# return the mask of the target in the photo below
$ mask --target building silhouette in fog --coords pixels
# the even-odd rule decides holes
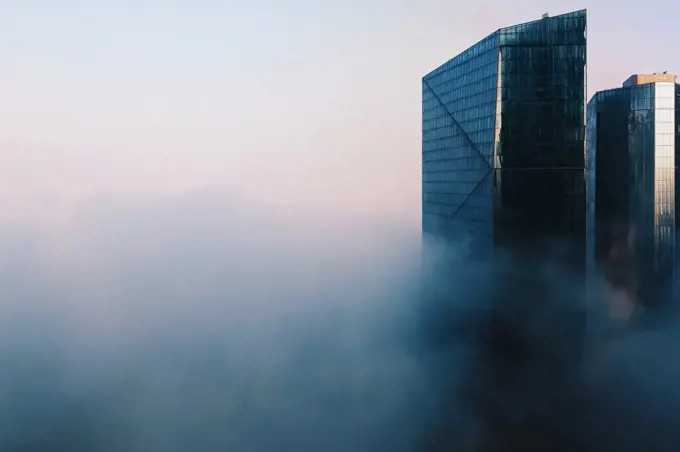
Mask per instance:
[[[587,150],[588,184],[587,190],[588,208],[588,261],[603,271],[608,280],[616,286],[628,288],[644,304],[666,300],[670,297],[675,265],[676,231],[676,158],[680,109],[676,108],[679,91],[674,74],[661,73],[632,75],[621,87],[597,92],[588,104]]]
[[[523,255],[542,258],[544,242],[554,239],[567,246],[567,259],[578,272],[584,273],[586,245],[585,163],[586,95],[586,10],[560,15],[499,29],[422,78],[422,225],[424,234],[469,244],[470,257],[488,258],[494,250],[506,247],[521,251]]]

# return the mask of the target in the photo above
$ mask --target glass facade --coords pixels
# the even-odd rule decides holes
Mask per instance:
[[[676,88],[674,83],[647,83],[598,92],[589,103],[588,162],[594,162],[594,168],[589,167],[588,200],[594,203],[594,209],[588,213],[593,221],[593,230],[589,229],[589,249],[596,264],[601,266],[606,276],[612,284],[633,291],[643,303],[650,304],[668,299],[675,268],[675,194]]]
[[[597,103],[592,101],[587,104],[586,157],[586,272],[589,278],[595,274],[596,264],[595,250],[596,222],[596,196],[597,190],[596,177],[597,171],[596,146],[598,137],[596,124],[597,112]]]
[[[491,173],[494,150],[494,123],[497,93],[498,51],[498,36],[495,32],[423,78],[422,149],[423,225],[424,232],[444,237],[469,242],[473,256],[484,255],[491,251],[492,237],[492,196]]]
[[[680,85],[676,84],[675,87],[675,107],[676,105],[675,114],[675,180],[678,180],[678,167],[677,165],[680,160],[680,89]],[[680,193],[679,191],[680,187],[676,183],[675,191],[676,211],[678,211],[678,203],[680,200]],[[674,260],[676,264],[680,263],[680,254],[678,249],[676,247],[676,255]],[[680,226],[680,222],[676,222],[676,241],[677,239]]]
[[[423,78],[423,180],[423,232],[469,243],[471,256],[486,256],[497,247],[512,247],[523,252],[541,250],[544,240],[558,239],[568,244],[569,260],[581,270],[585,263],[585,128],[586,11],[583,10],[498,30]]]
[[[653,265],[651,276],[656,279],[651,295],[656,297],[656,288],[665,289],[670,289],[675,271],[675,129],[675,83],[655,83],[654,96],[654,172],[653,176],[654,184],[654,208],[652,230],[650,258]]]
[[[499,131],[499,143],[495,168],[495,237],[497,245],[508,246],[518,245],[523,252],[536,251],[539,258],[544,256],[543,247],[547,241],[564,245],[570,266],[584,274],[586,225],[585,202],[586,62],[586,10],[506,28],[500,31],[500,70],[502,87],[497,124]]]

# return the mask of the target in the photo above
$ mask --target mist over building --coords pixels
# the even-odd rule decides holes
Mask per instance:
[[[508,249],[540,262],[546,255],[545,242],[552,241],[566,245],[564,260],[578,274],[585,275],[586,225],[585,183],[586,73],[586,11],[582,10],[499,29],[423,77],[422,82],[422,161],[423,231],[425,235],[468,243],[470,258],[486,260],[498,249]]]
[[[663,303],[672,299],[672,285],[676,262],[676,163],[678,132],[677,123],[679,91],[675,74],[664,73],[634,74],[619,87],[597,92],[588,103],[588,152],[588,241],[589,263],[600,269],[614,286],[627,289],[644,305]]]
[[[464,407],[483,430],[478,439],[491,450],[503,450],[509,444],[534,444],[533,450],[549,450],[561,423],[538,427],[539,414],[558,406],[573,419],[581,418],[578,405],[555,402],[570,393],[570,381],[581,360],[584,323],[582,304],[586,272],[586,10],[582,10],[498,29],[422,78],[422,225],[424,238],[455,244],[455,255],[466,260],[464,264],[444,256],[439,267],[429,270],[445,281],[428,308],[428,335],[436,341],[470,342],[475,358],[464,366],[470,369],[461,390]],[[548,275],[550,265],[560,266],[562,271]],[[464,331],[455,337],[458,323],[465,323]],[[518,411],[524,420],[520,429],[516,420]],[[484,286],[483,294],[475,293],[476,286]],[[562,441],[569,451],[576,447]],[[543,406],[548,399],[553,406]]]
[[[479,428],[482,450],[639,450],[632,442],[615,447],[598,447],[618,442],[608,421],[623,419],[640,410],[628,399],[615,407],[608,382],[600,383],[604,349],[608,355],[629,331],[611,313],[620,296],[628,304],[628,295],[648,306],[671,299],[677,256],[677,153],[680,148],[680,88],[673,74],[636,74],[618,88],[597,93],[586,103],[587,13],[582,10],[499,29],[422,78],[422,236],[456,244],[465,261],[432,269],[444,282],[425,310],[430,344],[464,344],[472,349],[460,382],[461,397],[450,403],[469,414]],[[596,310],[583,289],[588,275],[598,276]],[[509,268],[504,260],[490,272],[473,261],[498,262],[495,256],[520,258]],[[442,433],[433,444],[456,444],[456,435],[446,433],[455,422],[443,422]],[[629,423],[624,433],[654,440],[659,438]],[[552,279],[539,270],[558,261],[569,271],[554,272]],[[630,380],[617,369],[616,374],[628,392]],[[602,287],[600,273],[610,282]]]

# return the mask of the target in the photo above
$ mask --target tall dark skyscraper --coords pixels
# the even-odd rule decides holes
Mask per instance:
[[[511,248],[525,256],[543,258],[545,241],[556,241],[566,245],[566,261],[579,272],[584,271],[586,243],[585,165],[586,93],[586,10],[570,13],[500,29],[426,75],[422,80],[422,164],[423,234],[468,243],[471,258],[488,258],[498,248]]]
[[[659,303],[670,298],[675,265],[676,229],[676,145],[678,130],[676,126],[678,90],[675,74],[634,74],[618,88],[597,92],[588,104],[588,190],[588,260],[601,268],[612,284],[628,288],[645,304]]]

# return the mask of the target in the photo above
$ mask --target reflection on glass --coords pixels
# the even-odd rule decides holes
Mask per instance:
[[[594,171],[589,168],[589,174],[595,185],[589,185],[588,200],[594,200],[594,230],[589,233],[589,247],[594,249],[592,258],[610,271],[617,261],[613,257],[624,235],[631,253],[627,280],[618,282],[613,275],[613,281],[625,285],[637,294],[644,303],[661,302],[670,298],[675,265],[675,189],[675,155],[676,87],[674,83],[658,82],[642,85],[634,85],[598,92],[589,103],[588,161],[595,161]]]
[[[497,247],[514,247],[524,251],[542,249],[530,246],[555,237],[568,246],[567,260],[582,273],[585,262],[586,214],[585,193],[585,125],[586,14],[584,10],[498,30],[423,78],[423,230],[427,233],[454,238],[469,237],[473,253],[485,254]]]

